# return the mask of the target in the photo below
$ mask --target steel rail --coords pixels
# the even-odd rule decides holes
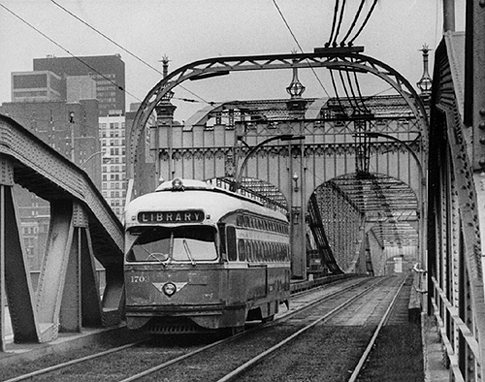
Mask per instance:
[[[371,338],[366,348],[349,379],[348,382],[353,382],[357,381],[357,379],[370,353],[381,330],[385,322],[387,321],[401,291],[406,281],[406,278],[404,278],[397,292],[385,312]]]
[[[52,366],[32,372],[21,375],[4,381],[5,382],[15,382],[27,380],[36,377],[49,374],[61,369],[76,365],[84,362],[98,358],[127,349],[148,341],[148,339],[144,339],[128,344],[127,344],[114,348],[104,351],[87,356],[77,359],[72,360]]]
[[[299,330],[280,342],[243,364],[216,382],[226,382],[230,381],[244,372],[248,370],[278,350],[289,342],[298,337],[319,323],[327,320],[347,307],[356,300],[372,291],[374,287],[381,283],[385,279],[382,279],[368,287],[361,292],[351,297],[321,317]]]
[[[244,335],[265,327],[273,326],[290,318],[295,315],[300,313],[323,301],[334,297],[344,293],[350,289],[348,287],[329,296],[325,296],[314,301],[291,312],[289,311],[282,317],[249,330],[237,334],[228,338],[223,339],[198,349],[194,351],[175,358],[158,365],[118,382],[133,382],[164,369],[168,367],[181,362],[200,353],[220,345],[228,343]],[[362,284],[364,282],[359,282],[350,286],[352,289]],[[369,290],[374,286],[383,280],[379,280],[378,282],[368,287],[365,291]],[[305,294],[305,292],[300,292],[299,294]]]

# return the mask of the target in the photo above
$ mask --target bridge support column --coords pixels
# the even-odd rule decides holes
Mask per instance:
[[[71,248],[69,256],[66,277],[61,306],[60,317],[60,330],[67,332],[76,332],[81,331],[82,326],[102,326],[102,312],[101,301],[99,291],[99,285],[96,275],[96,269],[89,231],[88,218],[81,205],[74,203],[73,208],[73,235]]]
[[[306,279],[307,275],[305,235],[305,215],[302,211],[301,206],[296,207],[294,206],[291,211],[291,216],[290,221],[291,227],[290,227],[292,251],[293,256],[292,261],[292,276],[301,279]]]
[[[38,332],[33,300],[33,291],[22,239],[19,218],[15,206],[14,194],[12,191],[14,183],[13,176],[13,164],[5,158],[0,156],[0,337],[1,351],[5,351],[6,339],[6,310],[7,302],[10,315],[15,342],[38,342]]]
[[[292,277],[300,279],[307,279],[307,273],[306,235],[306,188],[305,169],[303,159],[304,146],[302,140],[298,145],[293,145],[290,140],[289,145],[289,167],[288,165],[289,174],[288,179],[292,180],[289,183],[290,207],[290,238],[292,254]],[[302,124],[299,123],[299,131],[302,132]],[[294,161],[294,159],[299,159],[299,161]]]
[[[83,326],[102,326],[102,308],[99,293],[99,284],[96,277],[95,262],[88,227],[88,218],[81,205],[70,200],[62,200],[51,204],[51,219],[46,251],[40,275],[37,296],[37,310],[43,331],[41,337],[41,342],[53,340],[58,337],[58,332],[80,332]]]

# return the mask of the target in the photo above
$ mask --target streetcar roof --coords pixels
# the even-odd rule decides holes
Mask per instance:
[[[153,193],[146,194],[135,199],[127,205],[125,212],[125,222],[129,225],[136,220],[138,213],[144,211],[173,211],[203,209],[207,215],[210,215],[210,220],[216,222],[229,213],[237,211],[248,211],[261,215],[280,220],[288,220],[281,212],[273,210],[264,206],[260,203],[233,192],[197,180],[176,178],[172,181],[163,182]]]

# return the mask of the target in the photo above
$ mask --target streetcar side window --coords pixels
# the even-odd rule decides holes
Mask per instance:
[[[246,255],[246,246],[247,244],[244,239],[239,239],[238,242],[238,248],[239,258],[244,257],[245,259]],[[238,258],[234,259],[237,260],[237,259]]]
[[[223,223],[218,223],[219,241],[219,243],[221,255],[224,258],[226,258],[226,240],[225,235],[226,233],[225,228],[225,224]]]
[[[227,250],[228,256],[229,261],[237,261],[237,254],[238,248],[237,243],[236,232],[235,227],[231,226],[227,226],[226,231]]]
[[[239,261],[244,261],[247,259],[250,261],[252,255],[251,248],[252,248],[250,240],[245,240],[241,239],[241,241],[243,241],[242,249],[240,253],[239,251]]]

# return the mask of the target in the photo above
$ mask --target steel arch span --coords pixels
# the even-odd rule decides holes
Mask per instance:
[[[204,59],[190,63],[171,72],[151,89],[142,102],[134,118],[130,136],[129,162],[130,172],[129,176],[133,177],[135,173],[134,169],[137,158],[137,150],[146,125],[156,106],[165,99],[175,87],[185,81],[209,78],[215,76],[226,75],[232,72],[288,69],[299,68],[315,68],[320,67],[356,71],[372,74],[386,82],[404,99],[418,121],[422,139],[427,139],[427,114],[424,106],[419,96],[407,80],[395,70],[386,64],[374,58],[358,53],[360,49],[345,51],[330,48],[317,53],[285,54],[250,56],[216,57]],[[423,141],[425,149],[428,142]]]

